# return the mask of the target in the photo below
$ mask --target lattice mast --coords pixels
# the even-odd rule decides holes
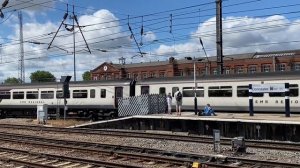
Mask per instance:
[[[25,82],[25,74],[24,57],[24,47],[23,42],[24,44],[23,37],[23,20],[22,13],[23,12],[19,11],[18,14],[20,30],[19,32],[20,48],[19,64],[18,69],[19,72],[18,75],[20,82],[23,83]]]

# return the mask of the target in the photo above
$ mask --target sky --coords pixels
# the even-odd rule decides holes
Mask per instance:
[[[181,59],[188,57],[196,58],[205,57],[205,53],[199,41],[200,37],[208,56],[216,56],[216,37],[215,29],[216,4],[214,0],[80,0],[9,0],[7,5],[1,9],[4,17],[0,19],[0,83],[10,77],[20,78],[20,57],[21,53],[19,12],[22,13],[25,82],[30,83],[30,74],[38,70],[51,72],[59,80],[62,76],[69,75],[74,77],[74,68],[76,75],[76,80],[80,81],[84,72],[93,70],[104,62],[119,63],[120,58],[125,58],[126,64],[145,62],[165,61],[170,57]],[[223,51],[224,55],[245,53],[264,52],[299,49],[300,40],[300,2],[293,0],[223,0],[222,4],[223,42]],[[78,24],[74,20],[76,14]],[[0,0],[1,5],[5,0]],[[73,29],[73,20],[75,25]]]

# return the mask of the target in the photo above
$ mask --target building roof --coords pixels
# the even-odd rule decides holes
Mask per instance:
[[[224,55],[223,58],[224,61],[229,60],[249,59],[265,58],[274,57],[294,56],[296,56],[300,55],[300,50],[285,50],[285,51],[265,52],[260,52],[246,53],[240,54]],[[104,63],[99,66],[93,70],[91,71],[94,71],[104,64],[109,64],[114,67],[118,69],[125,68],[125,69],[130,68],[135,68],[149,66],[161,66],[170,64],[170,62],[168,61],[156,61],[152,62],[146,62],[138,63],[122,64]],[[216,62],[217,60],[217,56],[212,56],[210,57],[201,57],[196,58],[197,62]],[[180,59],[175,61],[179,64],[189,63],[193,63],[193,59],[189,57],[185,58],[187,59]]]
[[[144,62],[138,63],[122,64],[124,65],[120,64],[113,64],[113,66],[115,66],[117,68],[127,68],[140,67],[151,66],[155,66],[168,65],[169,63],[169,61],[156,61],[154,62]]]

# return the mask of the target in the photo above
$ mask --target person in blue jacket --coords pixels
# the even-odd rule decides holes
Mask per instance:
[[[214,111],[210,105],[211,104],[207,104],[204,109],[202,114],[204,115],[202,116],[212,116],[212,115],[216,116],[215,112]]]

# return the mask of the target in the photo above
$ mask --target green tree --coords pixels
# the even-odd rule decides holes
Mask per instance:
[[[4,84],[16,84],[20,83],[20,80],[14,77],[11,77],[7,78],[4,82]]]
[[[55,79],[54,75],[47,71],[37,71],[32,73],[31,73],[30,77],[31,81],[31,83],[46,82],[55,82],[56,78]]]
[[[87,71],[82,74],[83,81],[87,81],[91,80],[91,75],[90,71]]]

